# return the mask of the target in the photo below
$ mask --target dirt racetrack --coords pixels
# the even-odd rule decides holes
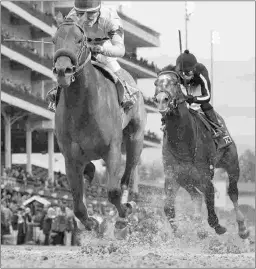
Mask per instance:
[[[123,268],[141,267],[154,268],[208,268],[212,267],[219,268],[255,268],[255,253],[231,254],[203,254],[194,249],[174,248],[170,246],[169,248],[164,247],[148,248],[138,247],[126,253],[112,252],[114,253],[96,253],[89,255],[83,252],[82,247],[59,247],[49,246],[51,247],[29,246],[26,247],[22,246],[2,246],[1,253],[1,268]]]
[[[90,233],[83,232],[81,236],[81,246],[77,247],[55,246],[17,246],[3,245],[1,248],[1,268],[135,268],[232,268],[255,268],[255,247],[254,238],[250,241],[240,239],[237,234],[237,230],[234,224],[233,230],[229,224],[230,231],[224,235],[218,236],[204,224],[202,228],[194,228],[196,227],[191,220],[185,219],[185,221],[180,220],[180,227],[176,237],[168,230],[168,225],[162,225],[155,230],[157,221],[148,219],[141,227],[141,230],[134,231],[128,239],[124,240],[117,240],[112,237],[100,239],[97,238]]]
[[[237,223],[233,212],[218,211],[220,223],[227,228],[227,233],[221,236],[216,235],[213,229],[210,228],[207,222],[207,216],[205,206],[203,212],[203,220],[199,222],[193,218],[193,205],[186,195],[178,197],[177,208],[177,214],[178,230],[175,237],[162,213],[155,212],[151,207],[146,210],[147,212],[139,223],[135,227],[130,237],[125,240],[116,240],[113,235],[113,223],[108,226],[109,228],[102,239],[96,238],[92,233],[84,232],[80,235],[81,243],[81,247],[51,246],[35,246],[33,245],[21,246],[1,245],[1,268],[119,268],[220,268],[255,268],[255,209],[248,210],[248,206],[244,206],[242,210],[246,217],[248,226],[251,232],[250,240],[242,240],[238,235]],[[156,201],[152,199],[155,205]]]

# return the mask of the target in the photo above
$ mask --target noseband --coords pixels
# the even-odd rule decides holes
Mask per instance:
[[[78,54],[76,55],[72,52],[65,49],[61,49],[57,50],[54,56],[53,62],[56,63],[57,59],[61,56],[65,56],[69,57],[74,65],[75,71],[71,76],[72,76],[72,82],[74,82],[75,78],[75,74],[76,74],[81,71],[91,58],[91,51],[88,55],[85,61],[80,65],[79,64],[81,60],[82,56],[87,48],[89,48],[88,42],[87,41],[88,39],[83,29],[80,25],[73,21],[69,21],[71,22],[63,22],[58,28],[58,30],[61,26],[66,25],[74,25],[78,27],[82,33],[83,37]]]
[[[178,106],[186,101],[186,99],[181,99],[181,100],[176,98],[172,98],[171,92],[167,90],[163,89],[157,91],[154,96],[153,99],[154,102],[157,102],[157,100],[156,98],[158,94],[162,92],[166,94],[168,97],[167,108],[163,111],[158,111],[162,114],[167,115],[171,113],[173,111],[178,108]],[[171,85],[178,85],[176,86],[180,88],[180,81],[179,76],[176,72],[172,71],[162,71],[158,76],[165,74],[174,74],[177,76],[178,80],[179,81],[172,82]]]

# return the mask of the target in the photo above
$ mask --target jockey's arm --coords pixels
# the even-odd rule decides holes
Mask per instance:
[[[198,63],[195,68],[195,74],[197,75],[198,79],[198,83],[201,87],[201,92],[202,94],[203,95],[194,97],[195,103],[201,104],[209,102],[211,97],[211,85],[208,72],[206,68],[203,64]]]
[[[100,53],[102,54],[109,57],[122,57],[125,55],[124,36],[124,31],[121,19],[120,18],[117,13],[118,12],[112,11],[111,17],[109,18],[104,26],[104,31],[110,39],[111,43],[112,46],[103,46],[103,51]],[[74,8],[69,12],[70,13],[66,16],[72,18],[73,16],[75,17],[77,16],[76,11]]]
[[[122,57],[125,55],[124,36],[124,30],[122,25],[121,20],[119,17],[115,17],[108,23],[107,28],[107,34],[110,39],[112,46],[108,46],[104,47],[102,54],[109,57]]]

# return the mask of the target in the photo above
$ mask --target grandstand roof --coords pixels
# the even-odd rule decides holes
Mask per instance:
[[[35,201],[36,201],[46,206],[46,205],[50,205],[51,203],[47,200],[46,199],[39,196],[32,196],[32,197],[23,202],[24,207],[25,206]]]

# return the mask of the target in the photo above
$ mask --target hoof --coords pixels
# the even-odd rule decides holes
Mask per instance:
[[[228,230],[226,228],[220,225],[218,225],[214,228],[215,230],[215,232],[219,235],[225,234],[224,233]]]
[[[114,230],[114,234],[115,238],[120,240],[125,239],[126,239],[126,238],[129,233],[129,227],[127,219],[123,219],[119,218],[120,219],[116,221]]]
[[[135,202],[133,201],[129,201],[131,202],[128,202],[124,204],[126,207],[126,216],[128,216],[133,213],[134,214],[137,210],[137,206]]]
[[[239,232],[239,234],[240,238],[245,239],[247,239],[249,237],[250,233],[250,231],[246,229],[245,231],[241,232]]]
[[[97,232],[99,231],[100,222],[98,221],[96,217],[91,217],[93,216],[89,217],[87,221],[85,226],[86,230],[90,231],[94,231],[93,230]]]

